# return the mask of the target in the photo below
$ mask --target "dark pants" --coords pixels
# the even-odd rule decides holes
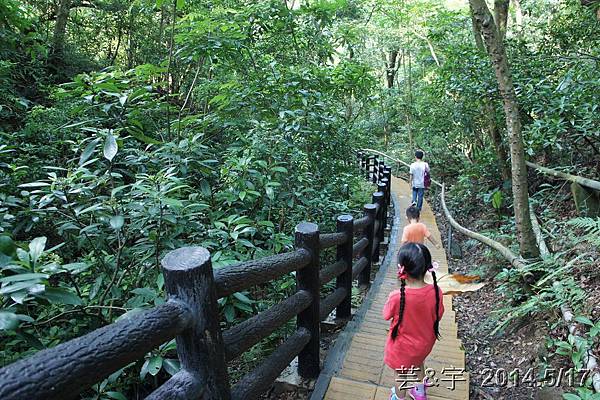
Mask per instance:
[[[412,203],[416,203],[416,207],[421,211],[423,203],[424,191],[426,190],[423,188],[414,188],[413,186],[412,191]]]

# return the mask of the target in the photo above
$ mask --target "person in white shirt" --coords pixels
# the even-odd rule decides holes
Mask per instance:
[[[412,188],[412,204],[417,207],[420,212],[422,208],[425,187],[425,171],[429,172],[429,164],[423,161],[424,152],[418,149],[415,153],[415,161],[410,166],[410,178],[409,182]]]

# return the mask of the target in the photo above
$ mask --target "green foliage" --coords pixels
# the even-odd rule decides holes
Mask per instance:
[[[0,328],[2,332],[0,357],[5,365],[43,348],[53,346],[130,314],[164,302],[164,279],[160,271],[160,260],[167,251],[186,245],[200,245],[210,249],[214,268],[291,250],[295,225],[304,219],[319,223],[322,231],[333,231],[337,214],[359,212],[373,190],[361,181],[350,162],[353,148],[361,145],[352,127],[377,85],[369,64],[346,56],[339,47],[349,36],[336,28],[361,14],[355,2],[319,2],[292,8],[279,1],[240,2],[220,1],[215,3],[109,0],[88,8],[73,4],[68,19],[62,60],[52,59],[54,5],[37,1],[1,3],[0,10],[1,28],[0,95],[0,233]],[[167,343],[89,389],[82,398],[121,399],[146,394],[179,369],[173,342]],[[295,291],[295,278],[291,273],[271,283],[218,300],[224,328],[284,300]],[[292,330],[293,320],[244,356],[241,371],[271,350]],[[34,91],[26,89],[32,81],[40,83]]]
[[[592,390],[587,388],[576,388],[575,393],[569,393],[563,394],[563,399],[568,400],[596,400],[600,399],[600,394],[596,393]]]
[[[583,230],[585,234],[581,239],[590,243],[595,246],[600,246],[600,218],[581,217],[572,220],[568,222],[568,223],[576,228]]]
[[[489,132],[492,125],[504,136],[501,104],[489,60],[474,47],[468,10],[428,0],[406,1],[327,0],[306,2],[221,0],[215,1],[110,0],[71,4],[64,34],[64,55],[54,58],[56,4],[52,2],[4,0],[0,5],[0,318],[2,359],[5,364],[164,301],[164,284],[159,261],[166,251],[186,245],[201,245],[210,249],[214,268],[292,249],[294,225],[303,220],[319,222],[322,231],[332,231],[338,214],[358,212],[372,191],[348,164],[353,149],[383,141],[392,155],[410,159],[415,147],[424,147],[436,178],[454,181],[452,208],[466,213],[489,203],[498,214],[492,233],[501,241],[513,240],[514,234],[500,210],[511,201],[500,179],[500,159]],[[576,159],[579,169],[588,173],[598,154],[598,25],[591,10],[582,8],[577,1],[560,2],[549,8],[547,2],[526,4],[526,22],[519,30],[511,20],[507,42],[529,153],[566,166]],[[557,261],[529,266],[538,279],[532,294],[518,288],[525,271],[505,270],[498,277],[520,308],[499,316],[505,321],[543,311],[563,300],[582,297]],[[171,342],[92,387],[83,398],[118,399],[144,395],[178,369]],[[282,300],[295,290],[293,274],[277,281],[219,300],[225,327]],[[294,323],[290,323],[243,356],[244,366],[278,345]],[[396,50],[394,87],[381,89],[386,59]],[[573,224],[589,233],[587,239],[595,244],[593,221],[580,221]],[[564,289],[553,294],[549,284],[560,277]]]

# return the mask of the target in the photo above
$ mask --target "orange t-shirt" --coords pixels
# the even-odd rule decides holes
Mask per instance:
[[[428,230],[425,224],[421,223],[412,223],[404,227],[403,231],[402,240],[400,241],[404,242],[419,243],[423,244],[426,238],[430,238],[431,234]]]

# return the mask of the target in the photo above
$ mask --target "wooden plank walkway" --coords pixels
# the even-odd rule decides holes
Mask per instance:
[[[355,330],[346,338],[347,342],[342,360],[330,375],[331,378],[324,398],[328,400],[387,400],[396,378],[394,372],[383,363],[383,351],[389,323],[380,316],[389,292],[400,287],[396,275],[396,266],[395,257],[399,249],[402,227],[406,220],[404,213],[411,200],[410,188],[406,182],[394,177],[392,181],[392,191],[396,212],[396,225],[400,222],[401,226],[393,230],[388,255],[384,261],[374,284],[365,308],[356,318],[360,320]],[[428,388],[428,399],[434,400],[447,399],[469,399],[469,377],[465,369],[465,357],[461,341],[457,336],[457,329],[451,296],[443,296],[445,312],[440,324],[441,340],[437,342],[425,363],[425,367],[435,370],[433,377],[434,386]],[[426,224],[435,238],[441,243],[440,235],[432,210],[428,204],[424,204],[420,220]],[[439,261],[441,274],[449,272],[444,249],[438,250],[429,245],[434,260]],[[402,216],[398,222],[398,212]]]

